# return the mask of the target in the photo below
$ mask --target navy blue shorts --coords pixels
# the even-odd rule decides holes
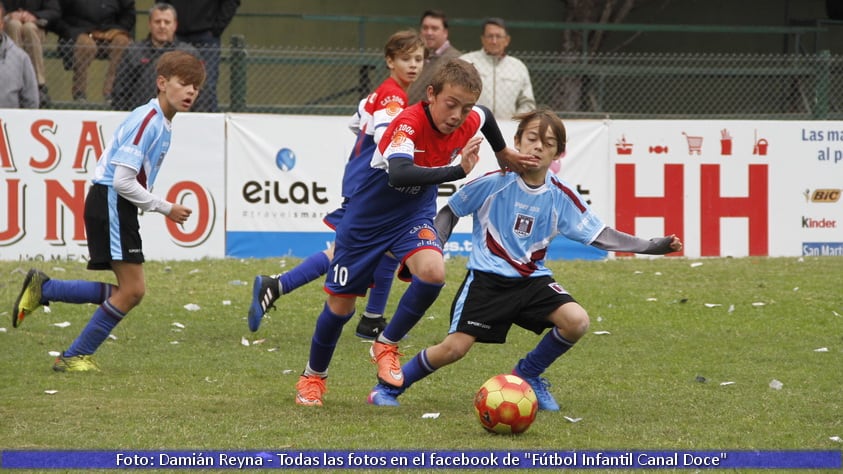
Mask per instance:
[[[367,233],[341,230],[336,235],[334,255],[326,280],[325,289],[329,294],[353,296],[364,296],[372,283],[374,272],[385,253],[389,252],[403,264],[412,254],[423,249],[433,249],[441,254],[442,252],[432,220],[428,218],[409,219],[406,224],[387,231],[382,230]]]

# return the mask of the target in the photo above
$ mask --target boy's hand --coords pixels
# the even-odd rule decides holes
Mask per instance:
[[[683,246],[683,245],[680,239],[674,234],[670,235],[671,240],[670,247],[673,252],[677,252],[682,250]]]
[[[471,172],[479,160],[479,155],[480,145],[483,141],[483,137],[472,137],[462,150],[461,156],[462,155],[460,164],[467,176]]]
[[[538,168],[539,163],[534,156],[527,154],[523,154],[511,148],[508,147],[496,153],[498,161],[502,168],[507,167],[516,172],[523,172],[532,169]]]
[[[171,220],[181,225],[183,225],[187,220],[192,213],[192,210],[180,204],[174,203],[172,207],[171,212],[166,216]]]

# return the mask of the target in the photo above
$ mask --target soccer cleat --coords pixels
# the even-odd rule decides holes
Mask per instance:
[[[367,398],[367,402],[372,405],[381,406],[401,406],[397,399],[397,397],[405,390],[392,387],[379,383],[371,391]]]
[[[269,308],[274,308],[274,303],[280,296],[280,292],[278,286],[278,279],[274,276],[260,275],[255,278],[253,285],[253,296],[248,314],[248,322],[249,328],[252,332],[256,332],[259,328],[262,319]]]
[[[101,371],[91,355],[81,355],[66,357],[64,355],[60,355],[55,361],[53,365],[53,370],[59,372],[72,372],[95,371]]]
[[[378,380],[383,384],[394,387],[399,388],[403,385],[403,374],[400,363],[399,357],[404,354],[399,353],[397,345],[387,344],[375,340],[370,349],[370,354],[372,362],[378,364]]]
[[[327,391],[325,379],[319,376],[313,375],[308,376],[302,375],[296,385],[296,404],[304,406],[323,406],[322,397]]]
[[[387,325],[387,321],[383,316],[376,318],[370,318],[362,315],[356,328],[355,335],[360,338],[373,340],[376,339],[379,334],[383,332]]]
[[[559,411],[560,407],[553,396],[548,389],[551,385],[547,379],[542,377],[526,377],[519,373],[517,369],[513,369],[512,374],[522,378],[530,385],[534,392],[538,401],[538,406],[539,410],[550,411]]]
[[[45,273],[35,269],[30,269],[27,274],[23,282],[22,288],[14,304],[12,315],[12,324],[14,328],[18,327],[22,322],[26,315],[31,313],[41,306],[42,286],[49,278]]]

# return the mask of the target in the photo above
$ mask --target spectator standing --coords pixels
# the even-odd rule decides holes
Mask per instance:
[[[464,54],[461,58],[474,64],[481,76],[483,83],[483,91],[478,101],[479,105],[487,106],[498,119],[511,119],[514,115],[534,110],[536,105],[528,69],[521,60],[506,54],[506,49],[510,43],[511,38],[507,31],[504,20],[500,18],[489,18],[484,21],[481,39],[482,49]]]
[[[447,15],[441,10],[427,10],[421,16],[420,31],[427,53],[425,65],[416,81],[410,85],[408,96],[410,104],[427,99],[427,87],[430,83],[436,68],[450,59],[459,57],[461,52],[450,44],[448,37],[449,33]]]
[[[5,31],[15,44],[21,47],[29,56],[34,68],[39,92],[39,101],[42,108],[48,106],[50,101],[47,88],[43,53],[43,44],[48,28],[55,24],[61,15],[59,0],[1,0],[5,12]]]
[[[175,7],[180,20],[176,32],[178,39],[191,44],[197,48],[206,68],[207,78],[203,92],[198,99],[193,111],[202,112],[219,112],[217,96],[217,84],[219,75],[221,36],[232,20],[240,4],[240,0],[163,0]]]
[[[112,94],[112,108],[116,110],[132,110],[146,103],[156,95],[157,88],[156,81],[157,76],[156,65],[158,58],[166,52],[174,50],[185,51],[199,58],[198,51],[190,44],[176,40],[177,12],[172,5],[164,3],[156,3],[149,11],[148,37],[144,40],[130,45],[119,64]]]
[[[131,42],[135,23],[135,0],[61,0],[62,15],[56,26],[56,31],[60,38],[59,45],[63,55],[65,69],[72,69],[73,73],[72,95],[74,100],[83,101],[87,100],[88,71],[94,59],[109,59],[109,64],[103,85],[102,93],[105,100],[110,101],[117,68],[126,49]]]
[[[0,3],[0,108],[39,108],[38,89],[34,70],[31,60],[23,50],[15,44],[5,32],[5,9]]]

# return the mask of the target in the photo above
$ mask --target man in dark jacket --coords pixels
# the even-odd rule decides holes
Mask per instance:
[[[43,52],[43,45],[48,27],[52,27],[61,15],[59,0],[2,0],[2,4],[5,9],[6,32],[13,41],[26,52],[30,58],[34,68],[39,92],[40,104],[42,108],[48,106],[49,98],[46,80]]]
[[[127,46],[131,43],[135,24],[135,0],[61,0],[62,15],[56,25],[56,33],[60,36],[59,45],[65,60],[65,69],[73,69],[73,78],[72,93],[74,100],[87,100],[87,76],[90,65],[96,58],[109,60],[109,65],[104,82],[102,92],[106,102],[110,100],[117,67]]]
[[[116,110],[132,110],[139,106],[143,105],[156,96],[157,92],[156,77],[156,64],[160,56],[169,51],[176,50],[184,51],[199,57],[198,51],[190,44],[176,40],[177,12],[172,5],[164,3],[156,3],[149,11],[149,36],[144,41],[132,44],[127,50],[119,64],[112,94],[112,108]]]
[[[178,18],[177,39],[191,44],[197,48],[205,65],[207,76],[205,84],[192,111],[218,112],[217,89],[217,83],[219,74],[221,35],[233,18],[240,4],[240,0],[162,0],[166,3],[172,4],[178,12]]]

